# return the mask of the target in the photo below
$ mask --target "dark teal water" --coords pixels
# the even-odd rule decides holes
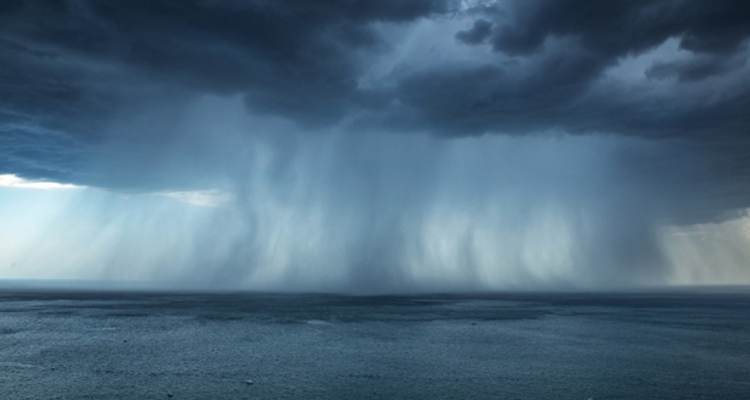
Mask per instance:
[[[42,292],[16,292],[0,291],[0,399],[167,399],[170,392],[174,399],[656,399],[750,399],[750,296],[746,293],[533,294],[359,297],[306,295]]]

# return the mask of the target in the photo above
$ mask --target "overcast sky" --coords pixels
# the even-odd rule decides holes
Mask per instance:
[[[750,47],[750,3],[744,0],[522,0],[490,1],[366,0],[24,1],[0,1],[0,227],[0,278],[86,279],[160,282],[178,287],[195,287],[368,292],[524,288],[616,288],[648,285],[750,283]]]

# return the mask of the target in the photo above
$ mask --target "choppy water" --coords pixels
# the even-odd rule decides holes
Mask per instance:
[[[701,399],[750,399],[750,294],[682,293],[598,294],[517,294],[464,296],[362,297],[304,295],[30,292],[0,292],[0,399],[167,399],[170,391],[175,399],[570,399]]]

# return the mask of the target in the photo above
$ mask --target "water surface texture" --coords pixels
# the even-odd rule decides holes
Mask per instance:
[[[527,294],[396,296],[363,297],[308,295],[55,292],[5,291],[0,293],[0,399],[162,399],[260,399],[632,399],[637,398],[734,399],[750,397],[750,294],[743,293]]]

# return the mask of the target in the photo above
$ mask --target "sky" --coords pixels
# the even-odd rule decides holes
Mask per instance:
[[[750,284],[750,3],[744,0],[223,0],[44,0],[0,1],[0,280],[37,280],[187,289],[378,293],[509,290],[614,290],[672,286]]]

